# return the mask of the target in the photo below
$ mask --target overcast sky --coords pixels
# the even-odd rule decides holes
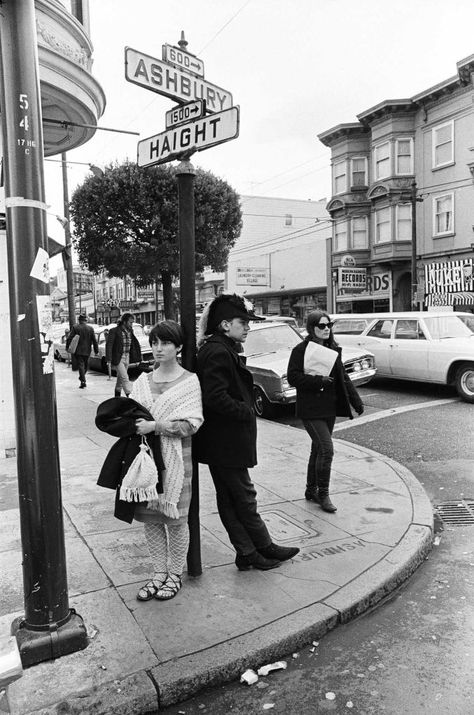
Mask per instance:
[[[172,100],[125,81],[124,50],[126,45],[161,60],[163,44],[177,45],[182,29],[188,41],[188,50],[204,62],[206,80],[231,92],[236,106],[240,105],[240,137],[194,155],[191,162],[227,180],[239,193],[300,199],[319,199],[330,196],[330,152],[316,139],[318,134],[340,123],[356,121],[356,115],[383,100],[409,97],[457,74],[456,62],[474,53],[474,0],[399,0],[395,3],[382,0],[145,0],[90,0],[91,34],[94,50],[93,74],[105,91],[107,106],[98,126],[139,132],[141,137],[98,131],[92,141],[68,154],[69,161],[89,162],[104,168],[110,161],[136,160],[137,141],[165,130],[165,112],[175,106]],[[53,213],[63,214],[60,164],[46,163],[47,200]],[[87,174],[87,167],[71,164],[68,171],[70,195]],[[52,219],[49,234],[61,241],[63,237],[61,227]]]

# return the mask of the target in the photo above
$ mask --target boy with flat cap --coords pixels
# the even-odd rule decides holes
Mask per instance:
[[[274,545],[264,522],[258,512],[256,491],[247,468],[257,465],[256,440],[256,419],[253,406],[253,378],[245,363],[245,358],[239,353],[248,333],[250,320],[264,320],[254,314],[251,303],[236,294],[223,294],[218,296],[205,308],[199,324],[197,370],[202,389],[204,422],[194,439],[194,455],[198,461],[208,465],[215,486],[218,512],[236,553],[235,562],[239,570],[259,569],[265,570],[277,567],[283,561],[291,558],[299,552],[299,548]]]

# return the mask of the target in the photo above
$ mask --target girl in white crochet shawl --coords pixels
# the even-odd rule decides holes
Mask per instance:
[[[152,373],[142,373],[135,383],[130,397],[147,408],[154,417],[153,421],[137,419],[137,433],[141,435],[152,433],[160,435],[162,455],[165,467],[163,490],[157,500],[141,503],[136,506],[134,518],[144,523],[145,535],[154,568],[153,578],[137,594],[137,600],[146,601],[153,599],[166,600],[174,597],[182,586],[181,578],[189,545],[188,514],[191,497],[191,437],[199,428],[203,421],[201,391],[198,377],[181,367],[177,359],[183,343],[183,334],[180,325],[169,319],[157,324],[150,332],[149,339],[155,361],[155,367]]]

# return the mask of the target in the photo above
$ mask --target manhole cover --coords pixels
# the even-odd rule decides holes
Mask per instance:
[[[474,525],[474,502],[472,501],[459,500],[446,502],[436,505],[436,510],[439,516],[444,523],[456,526]]]

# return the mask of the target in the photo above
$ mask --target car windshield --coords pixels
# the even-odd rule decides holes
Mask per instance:
[[[458,316],[461,321],[469,327],[472,332],[474,332],[474,314],[472,315]]]
[[[473,336],[473,331],[457,316],[447,314],[446,316],[429,317],[423,318],[432,337],[435,339],[460,338],[469,337]]]
[[[270,353],[282,350],[292,350],[295,346],[301,342],[301,336],[288,325],[275,325],[250,331],[244,344],[244,349],[245,355],[250,356],[259,354]]]

